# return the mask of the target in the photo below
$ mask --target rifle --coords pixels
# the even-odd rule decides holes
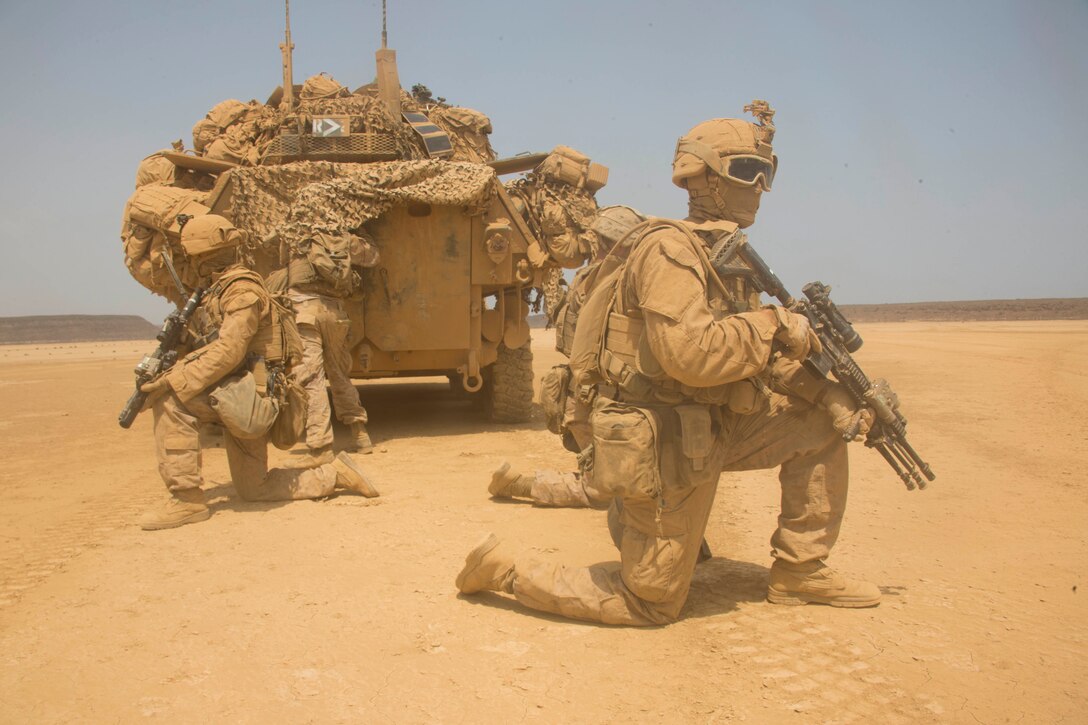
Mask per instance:
[[[152,380],[173,366],[178,356],[177,348],[187,324],[199,306],[206,292],[205,288],[196,288],[183,306],[168,314],[156,338],[160,342],[153,352],[144,356],[134,370],[136,377],[136,389],[130,397],[119,415],[118,420],[121,427],[126,429],[130,427],[145,404],[148,394],[141,391],[141,386]]]
[[[876,418],[866,437],[865,445],[876,450],[889,464],[909,490],[926,488],[927,482],[935,480],[935,475],[906,439],[906,420],[899,410],[898,397],[885,379],[869,380],[850,354],[862,347],[863,341],[829,296],[831,287],[817,281],[806,285],[801,289],[807,299],[796,300],[785,288],[781,281],[748,242],[744,234],[733,234],[715,244],[709,255],[711,265],[721,277],[742,275],[751,280],[758,290],[773,296],[791,312],[804,315],[822,344],[823,351],[810,354],[803,364],[821,377],[831,374],[848,392],[858,405],[872,408]],[[853,440],[858,432],[858,423],[843,434],[845,440]],[[738,258],[744,267],[730,264]]]

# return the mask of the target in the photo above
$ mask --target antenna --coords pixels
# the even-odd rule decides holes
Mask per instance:
[[[292,69],[292,53],[294,46],[291,40],[290,23],[289,0],[285,0],[285,42],[280,44],[282,58],[283,86],[283,94],[281,105],[289,111],[293,109],[294,103]]]
[[[384,50],[387,46],[387,5],[386,0],[382,0],[382,23],[381,46]]]
[[[396,61],[396,51],[387,47],[387,23],[386,0],[382,0],[382,46],[376,53],[377,76],[378,96],[384,103],[394,119],[401,119],[401,89]]]

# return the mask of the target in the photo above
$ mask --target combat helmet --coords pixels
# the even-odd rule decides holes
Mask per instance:
[[[248,235],[245,231],[234,227],[229,220],[217,214],[206,214],[189,219],[184,225],[181,231],[181,245],[186,254],[191,257],[204,256],[212,253],[234,248],[247,242]]]
[[[600,209],[590,228],[601,239],[603,247],[609,248],[625,236],[632,228],[645,221],[646,217],[631,207],[623,205],[612,205]]]
[[[766,101],[756,100],[744,108],[759,119],[759,124],[737,119],[713,119],[698,124],[678,140],[674,156],[672,181],[678,186],[686,189],[688,180],[710,171],[730,183],[746,187],[761,186],[763,190],[770,190],[778,163],[777,156],[773,153],[772,146],[775,128],[772,122],[774,111]]]

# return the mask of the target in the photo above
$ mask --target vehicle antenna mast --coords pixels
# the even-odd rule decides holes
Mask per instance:
[[[285,0],[285,42],[280,44],[282,58],[283,86],[283,93],[281,106],[289,112],[294,109],[294,101],[293,68],[292,53],[294,46],[291,40],[289,5],[289,0]]]
[[[387,5],[386,0],[382,0],[382,23],[381,46],[384,50],[387,46]]]
[[[382,1],[382,46],[376,53],[378,95],[385,105],[394,119],[401,119],[401,89],[396,61],[396,51],[387,47],[386,10],[386,0]]]

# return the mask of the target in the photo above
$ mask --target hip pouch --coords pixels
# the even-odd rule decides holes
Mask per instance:
[[[306,391],[299,381],[293,376],[287,376],[282,392],[283,400],[280,407],[280,411],[269,431],[269,439],[276,448],[287,451],[304,438],[306,426],[308,400]]]
[[[659,422],[655,411],[598,398],[590,418],[593,440],[593,485],[600,493],[610,496],[651,499],[659,496],[662,488],[659,467],[658,440]]]
[[[558,365],[553,367],[542,377],[540,392],[540,403],[545,416],[546,423],[548,430],[557,435],[562,435],[564,430],[563,423],[566,411],[566,406],[570,383],[571,373],[569,365]]]
[[[274,399],[258,395],[256,379],[252,373],[248,372],[242,375],[230,377],[219,385],[209,395],[210,405],[214,409],[229,432],[238,439],[252,440],[260,438],[267,434],[279,412],[279,403]]]

